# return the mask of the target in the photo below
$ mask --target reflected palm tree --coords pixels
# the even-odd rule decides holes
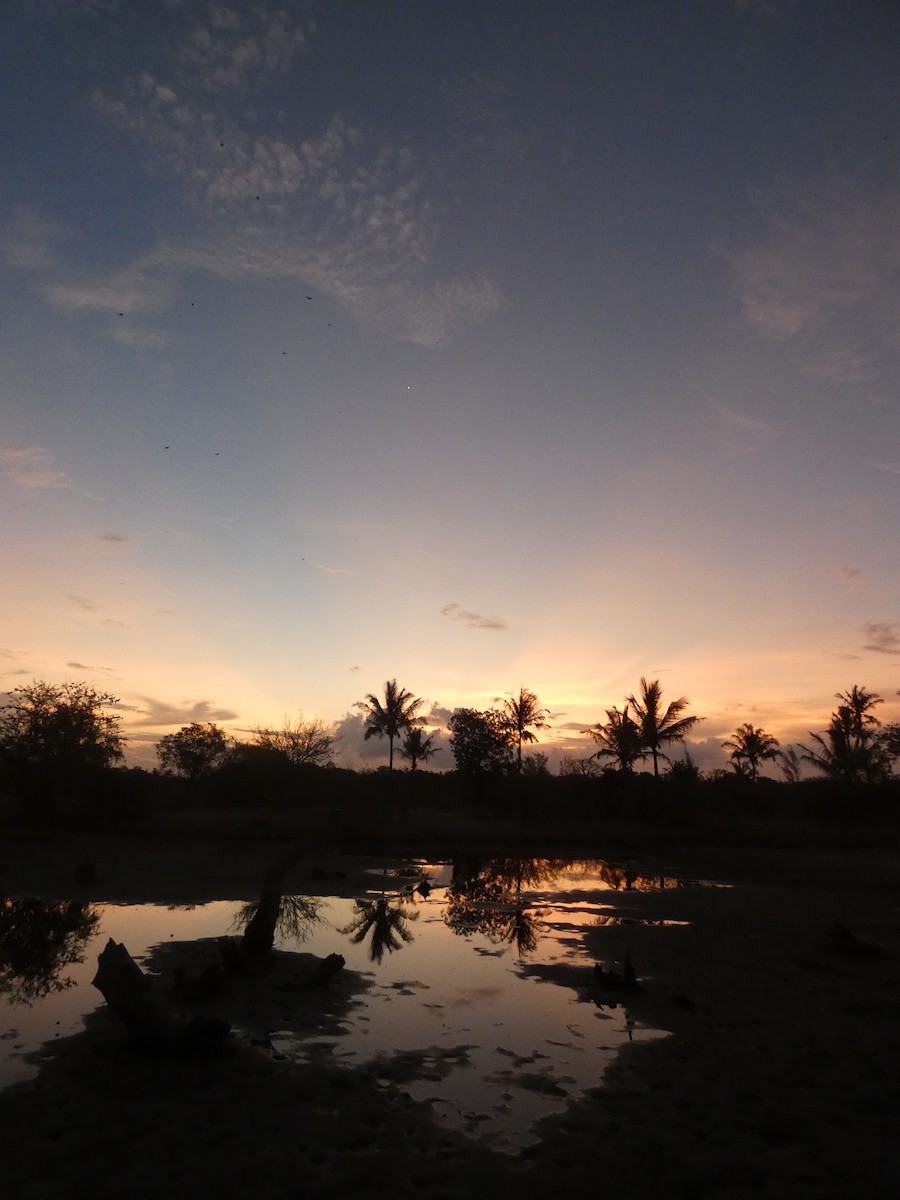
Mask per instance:
[[[306,942],[314,926],[324,922],[320,911],[327,903],[320,898],[297,895],[282,895],[280,899],[275,931],[281,941]],[[233,931],[237,933],[243,931],[255,917],[260,907],[259,900],[243,904],[235,916],[232,927]]]
[[[99,914],[90,903],[1,898],[0,903],[0,995],[5,994],[13,1004],[29,1004],[53,992],[58,992],[72,986],[75,981],[60,976],[65,968],[84,961],[87,944],[98,928]]]
[[[350,936],[352,944],[362,944],[371,933],[369,957],[372,962],[381,963],[385,952],[392,953],[413,940],[413,935],[407,926],[410,922],[418,919],[419,912],[405,911],[399,907],[392,907],[388,898],[383,895],[375,900],[358,899],[354,901],[355,914],[353,920],[338,932]]]
[[[537,887],[555,878],[566,864],[561,860],[534,858],[502,858],[483,864],[476,862],[457,862],[454,866],[453,879],[447,891],[448,902],[443,917],[445,923],[454,932],[464,937],[477,932],[494,942],[514,944],[520,954],[533,952],[537,946],[540,934],[540,919],[545,915],[543,911],[529,910],[522,898],[523,888]]]

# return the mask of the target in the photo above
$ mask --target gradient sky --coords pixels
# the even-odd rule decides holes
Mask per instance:
[[[121,697],[132,762],[151,764],[153,742],[189,720],[213,720],[235,733],[302,713],[337,721],[390,677],[442,711],[530,687],[556,716],[545,740],[589,754],[594,745],[579,732],[650,676],[702,716],[694,757],[711,766],[720,741],[747,720],[790,743],[826,726],[836,692],[857,683],[883,695],[882,718],[900,718],[900,124],[900,10],[892,0],[641,0],[636,3],[505,0],[216,4],[182,0],[14,0],[4,6],[0,244],[2,263],[0,690],[38,679],[84,679]],[[387,747],[360,743],[349,722],[343,761],[354,767]]]

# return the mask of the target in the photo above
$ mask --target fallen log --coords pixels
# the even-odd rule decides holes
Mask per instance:
[[[203,1053],[219,1049],[230,1031],[230,1023],[202,1017],[186,1017],[172,1009],[159,993],[151,976],[145,975],[124,946],[110,938],[98,959],[98,969],[92,983],[103,995],[106,1002],[136,1041],[159,1050],[179,1054]]]

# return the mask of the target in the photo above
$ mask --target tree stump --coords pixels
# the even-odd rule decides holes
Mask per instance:
[[[158,993],[153,978],[143,973],[124,946],[110,938],[106,946],[98,957],[98,969],[92,983],[103,995],[108,1005],[136,1041],[159,1050],[179,1054],[209,1052],[220,1048],[230,1031],[230,1023],[201,1017],[186,1017],[172,1009]]]

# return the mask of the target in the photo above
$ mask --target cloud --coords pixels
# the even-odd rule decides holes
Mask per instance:
[[[66,662],[66,667],[74,670],[85,671],[90,671],[91,669],[88,665],[75,661]]]
[[[186,701],[181,707],[143,696],[139,698],[144,708],[135,710],[143,714],[140,720],[133,723],[138,726],[184,725],[194,723],[205,723],[211,721],[226,721],[235,720],[239,714],[228,709],[213,707],[212,702],[206,700],[193,702]]]
[[[334,112],[317,129],[299,134],[284,113],[265,123],[252,97],[256,90],[277,86],[309,46],[315,25],[260,7],[180,6],[168,26],[169,45],[146,47],[167,64],[165,78],[141,69],[92,94],[94,106],[110,123],[139,140],[157,172],[173,179],[181,191],[182,210],[193,220],[190,236],[177,238],[162,233],[155,247],[118,272],[55,280],[44,289],[49,302],[69,312],[99,311],[113,316],[157,312],[171,302],[180,277],[201,270],[227,280],[285,280],[329,296],[352,316],[392,337],[432,349],[445,345],[460,325],[487,320],[502,304],[497,287],[481,272],[442,279],[431,267],[442,233],[441,209],[446,191],[411,150]],[[114,323],[114,336],[124,344],[163,345],[167,335],[158,329]]]
[[[23,206],[14,210],[12,217],[0,237],[0,259],[15,268],[28,271],[46,271],[56,264],[54,244],[68,235],[70,231],[65,225],[43,218],[34,208]]]
[[[719,400],[711,400],[709,406],[712,420],[707,419],[702,427],[710,432],[718,441],[723,452],[730,455],[755,453],[772,442],[778,435],[777,429],[768,422],[740,411]]]
[[[837,572],[840,578],[848,582],[854,582],[865,577],[865,572],[858,568],[844,565],[837,568]]]
[[[900,462],[883,462],[867,461],[865,465],[880,472],[892,474],[900,474]]]
[[[506,631],[508,627],[507,621],[495,616],[487,616],[463,609],[456,603],[449,603],[440,609],[441,615],[453,620],[462,622],[468,627],[496,631]]]
[[[93,611],[98,608],[98,604],[90,599],[74,594],[67,594],[67,599],[78,607],[85,611]]]
[[[0,444],[0,470],[18,486],[28,491],[59,488],[68,488],[72,485],[68,475],[57,468],[54,456],[42,447],[13,444]]]
[[[775,341],[794,343],[808,373],[836,381],[867,380],[881,375],[900,344],[900,195],[891,189],[860,196],[844,185],[812,181],[802,194],[762,197],[758,203],[767,232],[758,244],[733,256],[735,283],[746,320]]]
[[[148,253],[124,269],[94,277],[87,277],[74,281],[46,283],[42,291],[51,305],[61,310],[75,314],[85,311],[102,313],[121,321],[135,314],[160,311],[170,299],[173,291],[173,277],[156,253]]]
[[[312,566],[323,573],[333,575],[349,575],[355,573],[348,568],[318,560],[310,560]]]
[[[863,646],[864,650],[891,655],[900,655],[900,622],[868,622],[863,625],[862,630],[864,637],[869,641]]]

